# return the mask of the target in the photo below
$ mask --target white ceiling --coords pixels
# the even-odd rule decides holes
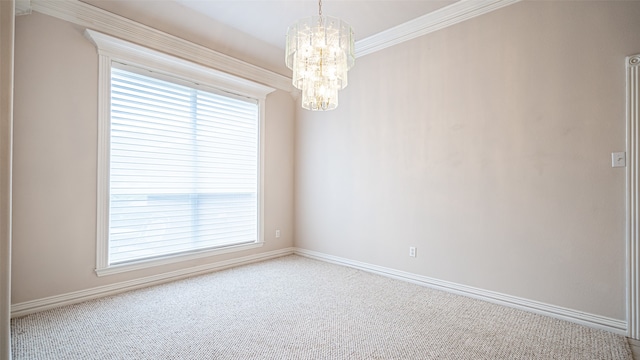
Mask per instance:
[[[247,61],[251,56],[260,56],[269,64],[268,68],[281,73],[284,60],[285,36],[288,26],[300,18],[318,14],[318,2],[314,0],[159,0],[81,0],[84,2],[161,30],[170,29],[178,29],[205,46],[208,39],[230,55]],[[350,24],[355,32],[356,41],[363,39],[456,2],[456,0],[323,0],[322,5],[323,15],[338,17]],[[241,33],[268,45],[251,54],[257,43],[251,41],[241,44],[230,42],[225,44],[224,33]]]
[[[173,23],[179,24],[190,21],[188,14],[190,10],[280,48],[284,49],[284,38],[288,26],[300,18],[318,14],[318,2],[313,0],[133,0],[82,0],[85,2],[126,17],[144,11],[150,14],[171,13]],[[451,4],[458,0],[324,0],[322,4],[323,14],[340,18],[352,26],[356,34],[356,41],[365,38]]]
[[[298,19],[318,14],[318,2],[311,0],[286,1],[266,0],[248,1],[244,0],[226,1],[176,0],[184,6],[197,11],[211,18],[283,49],[287,27]],[[388,1],[380,0],[369,1],[345,0],[339,1],[324,0],[322,4],[323,15],[327,15],[337,17],[347,22],[353,27],[356,34],[356,40],[362,39],[420,16],[452,3],[455,1],[417,0],[396,0]]]

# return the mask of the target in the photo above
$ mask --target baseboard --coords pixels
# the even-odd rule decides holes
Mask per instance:
[[[268,252],[222,261],[197,266],[128,281],[88,289],[44,298],[15,304],[11,305],[11,317],[18,317],[45,310],[67,305],[78,303],[89,300],[112,295],[136,289],[164,283],[233,267],[257,262],[293,254],[295,249],[291,247]]]
[[[436,289],[441,290],[527,311],[584,325],[622,335],[627,335],[627,323],[624,321],[535,301],[495,292],[437,279],[389,268],[339,257],[305,249],[291,247],[208,264],[118,283],[49,297],[15,304],[11,305],[11,317],[18,317],[41,311],[120,293],[136,289],[177,280],[188,277],[271,259],[292,254],[296,254],[311,258],[354,268]]]
[[[538,314],[560,319],[626,336],[627,332],[627,325],[626,321],[611,318],[526,299],[437,279],[362,262],[352,260],[305,249],[295,248],[295,254],[319,260],[346,266],[381,275],[414,283],[420,285],[461,295],[493,303],[523,310]]]

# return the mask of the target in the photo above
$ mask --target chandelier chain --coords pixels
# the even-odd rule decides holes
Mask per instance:
[[[319,0],[319,15],[321,18],[322,14],[322,0]]]

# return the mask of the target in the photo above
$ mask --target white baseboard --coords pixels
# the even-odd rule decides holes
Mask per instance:
[[[508,295],[437,279],[389,268],[339,257],[305,249],[291,247],[193,267],[147,277],[54,296],[15,304],[11,305],[11,317],[18,317],[41,311],[120,293],[136,289],[168,282],[202,274],[288,255],[295,254],[323,261],[350,267],[432,288],[470,297],[543,315],[564,320],[626,336],[627,332],[627,325],[626,321],[611,318]]]
[[[45,310],[98,298],[112,295],[136,289],[168,282],[188,277],[225,269],[233,267],[257,262],[293,254],[295,249],[291,247],[268,252],[207,264],[160,274],[113,284],[73,292],[15,304],[11,305],[11,317],[18,317]]]
[[[523,310],[542,315],[564,320],[626,336],[627,332],[627,322],[625,321],[588,313],[562,307],[477,288],[406,272],[362,262],[352,260],[305,249],[295,248],[295,254],[319,260],[346,266],[432,288],[449,292],[493,303]]]

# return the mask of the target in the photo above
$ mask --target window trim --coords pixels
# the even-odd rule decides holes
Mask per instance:
[[[108,275],[228,253],[261,247],[264,243],[264,163],[265,107],[266,96],[275,89],[182,59],[88,29],[85,29],[85,36],[94,43],[98,51],[99,62],[98,91],[98,130],[97,173],[96,274],[100,276]],[[111,67],[114,62],[151,70],[157,73],[237,95],[257,99],[259,106],[258,142],[259,157],[258,170],[258,238],[255,243],[234,245],[179,254],[115,265],[109,265],[108,259],[109,247],[109,206],[110,172],[109,168],[110,154],[110,125]]]

